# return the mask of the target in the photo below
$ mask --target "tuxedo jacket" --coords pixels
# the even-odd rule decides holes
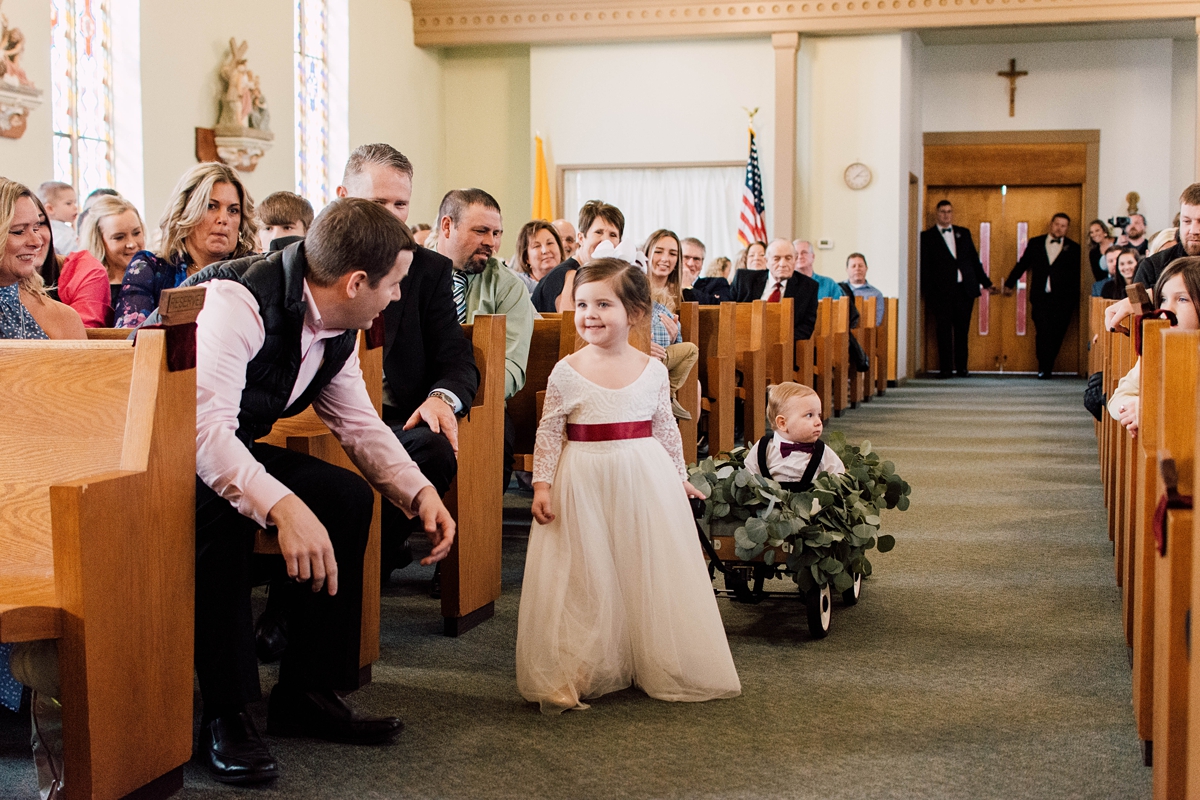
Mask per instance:
[[[815,328],[818,298],[818,283],[796,270],[784,285],[783,296],[793,298],[794,320],[794,339],[799,340],[806,340],[810,338]],[[770,274],[769,270],[743,270],[736,272],[732,285],[732,299],[737,302],[749,302],[760,299],[765,291]]]
[[[936,307],[963,300],[971,301],[981,295],[981,287],[991,288],[992,283],[983,270],[975,244],[969,230],[959,226],[951,226],[954,231],[956,255],[952,254],[936,225],[920,233],[920,246],[921,286],[926,302]],[[962,282],[958,282],[959,271],[962,275]]]
[[[1079,244],[1064,236],[1062,248],[1052,265],[1049,261],[1046,252],[1047,234],[1030,239],[1023,255],[1006,279],[1005,286],[1014,288],[1021,276],[1027,272],[1026,280],[1031,304],[1036,308],[1069,311],[1077,307],[1080,293],[1081,251]],[[1048,295],[1045,290],[1048,277],[1051,289]]]
[[[395,405],[385,407],[385,419],[406,418],[424,402],[432,389],[441,388],[450,391],[462,402],[464,411],[471,407],[479,384],[479,373],[475,362],[472,344],[466,338],[459,323],[452,293],[452,265],[449,259],[425,248],[417,247],[408,275],[400,283],[401,298],[385,308],[384,374]]]

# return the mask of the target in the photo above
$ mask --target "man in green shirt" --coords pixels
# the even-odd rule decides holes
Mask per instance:
[[[460,323],[470,323],[477,314],[497,314],[506,316],[505,400],[509,399],[523,387],[535,315],[529,294],[521,280],[497,258],[503,231],[500,207],[494,198],[485,191],[473,188],[452,190],[446,194],[440,205],[433,249],[451,260],[454,270],[452,288]],[[505,414],[505,487],[510,475],[514,433],[511,419]]]

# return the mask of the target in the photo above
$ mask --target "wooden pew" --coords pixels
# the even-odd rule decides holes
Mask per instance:
[[[885,394],[890,378],[895,372],[894,362],[895,352],[893,348],[892,327],[898,304],[897,298],[881,298],[876,301],[884,305],[884,316],[875,330],[876,367],[874,371],[875,387],[875,393],[881,396]],[[911,359],[914,354],[908,354]]]
[[[542,314],[540,319],[535,319],[526,369],[526,381],[521,390],[508,400],[507,409],[515,430],[515,439],[513,469],[528,472],[533,470],[534,443],[540,412],[538,393],[544,393],[549,376],[559,358],[562,318],[561,314]]]
[[[876,351],[877,336],[876,315],[876,298],[855,297],[853,300],[859,312],[860,326],[852,332],[868,359],[869,367],[866,372],[852,371],[850,375],[849,399],[852,408],[860,403],[869,401],[874,393],[879,366]]]
[[[468,415],[459,422],[459,465],[457,477],[446,496],[446,506],[457,522],[456,540],[441,569],[441,599],[445,635],[459,636],[494,615],[494,603],[501,593],[503,462],[506,320],[504,315],[476,315],[472,324],[463,326],[464,333],[473,345],[475,360],[480,373],[480,385]]]
[[[1131,445],[1133,496],[1130,508],[1133,512],[1132,547],[1126,551],[1131,554],[1132,573],[1126,572],[1126,596],[1132,599],[1125,605],[1132,610],[1133,654],[1133,702],[1139,739],[1153,741],[1154,647],[1155,547],[1153,532],[1153,517],[1158,501],[1158,450],[1160,443],[1162,406],[1156,401],[1163,376],[1163,333],[1170,325],[1164,320],[1147,320],[1143,328],[1138,436]]]
[[[378,660],[380,652],[380,624],[381,496],[373,490],[374,506],[367,547],[364,555],[360,644],[360,686],[370,683],[373,663]],[[312,456],[360,474],[333,434],[310,406],[298,415],[278,420],[263,442]],[[372,345],[366,332],[359,332],[358,350],[364,381],[377,413],[382,414],[382,388],[383,382],[382,347]],[[280,553],[276,531],[260,530],[256,537],[254,552],[267,555]]]
[[[708,414],[708,430],[709,451],[711,455],[732,450],[735,444],[734,429],[736,378],[735,331],[736,321],[736,303],[729,302],[714,306],[700,306],[699,311],[699,376],[702,392],[701,409]]]
[[[124,341],[0,341],[0,400],[17,434],[0,438],[0,484],[4,484],[5,512],[0,518],[0,642],[58,639],[67,800],[120,798],[136,791],[143,796],[165,797],[182,787],[182,766],[192,755],[194,582],[195,368],[170,371],[166,330],[145,330],[134,344]]]
[[[783,298],[777,303],[769,303],[765,304],[764,336],[767,347],[766,364],[766,377],[768,385],[797,380],[796,350],[794,340],[794,298]],[[808,368],[811,372],[811,358]]]
[[[886,360],[887,366],[887,372],[886,379],[889,385],[896,385],[899,379],[898,370],[899,302],[898,298],[886,298],[886,308],[884,322],[884,334],[886,338],[887,356]],[[915,354],[910,352],[908,358],[915,358]],[[908,320],[910,325],[915,324],[912,320]]]
[[[1189,744],[1188,730],[1189,682],[1187,616],[1191,601],[1193,514],[1191,508],[1172,508],[1169,501],[1166,513],[1165,535],[1161,547],[1153,535],[1149,542],[1154,562],[1153,661],[1153,794],[1162,800],[1183,797],[1187,789]],[[1200,332],[1168,330],[1159,333],[1162,369],[1157,385],[1146,403],[1158,406],[1156,497],[1177,499],[1180,486],[1188,494],[1194,484],[1194,449],[1196,436],[1197,374],[1200,370]]]
[[[735,303],[735,364],[741,378],[741,384],[736,391],[737,397],[743,401],[743,436],[746,443],[751,443],[764,436],[766,419],[767,353],[768,349],[765,336],[766,301],[756,300],[749,303]]]
[[[700,405],[699,358],[677,393],[678,401],[693,419],[678,421],[683,447],[685,463],[691,464],[697,462],[698,428],[701,412]],[[699,347],[699,304],[695,302],[682,302],[680,308],[679,317],[683,341],[695,344]]]
[[[1187,702],[1187,739],[1190,749],[1186,770],[1187,774],[1186,797],[1190,800],[1200,800],[1200,754],[1195,752],[1200,742],[1200,652],[1189,652]],[[1200,546],[1196,546],[1196,537],[1200,535],[1200,514],[1192,513],[1192,543],[1191,583],[1188,601],[1192,631],[1190,639],[1194,648],[1198,637],[1197,630],[1200,620],[1196,618],[1200,611]],[[1197,396],[1193,415],[1194,436],[1192,440],[1192,478],[1189,483],[1185,478],[1180,481],[1180,487],[1190,487],[1193,498],[1200,498],[1200,469],[1196,468],[1195,453],[1200,452],[1200,396]],[[1193,359],[1200,358],[1200,354],[1194,348],[1190,354]],[[1168,550],[1171,543],[1168,537]]]
[[[849,381],[850,377],[849,356],[849,298],[844,296],[833,300],[832,322],[833,344],[833,394],[834,416],[839,416],[849,405]]]
[[[833,401],[834,393],[834,355],[835,343],[834,339],[833,302],[829,297],[818,301],[817,320],[811,340],[814,356],[814,382],[812,387],[817,393],[821,401],[823,413],[827,419],[834,415]]]

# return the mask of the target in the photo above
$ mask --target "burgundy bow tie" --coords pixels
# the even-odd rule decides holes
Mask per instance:
[[[782,458],[786,458],[795,452],[803,452],[811,455],[814,451],[815,447],[814,443],[797,443],[782,441],[780,443],[780,450]]]

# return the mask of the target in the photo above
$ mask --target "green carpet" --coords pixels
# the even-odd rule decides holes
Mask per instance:
[[[869,439],[913,486],[911,511],[887,513],[883,526],[899,540],[894,552],[876,557],[859,606],[835,609],[830,637],[810,641],[801,604],[787,597],[751,607],[719,601],[745,694],[738,699],[697,705],[660,703],[632,690],[597,700],[590,710],[547,719],[518,696],[514,676],[515,627],[525,542],[520,526],[506,527],[504,587],[496,618],[457,640],[442,637],[438,603],[423,594],[429,571],[415,566],[396,574],[384,597],[383,653],[371,684],[351,699],[361,709],[400,714],[408,727],[394,745],[367,749],[292,740],[271,740],[285,775],[271,788],[235,790],[212,783],[200,768],[189,764],[182,798],[266,797],[345,798],[1149,798],[1151,772],[1142,766],[1130,707],[1130,676],[1105,528],[1092,423],[1081,407],[1082,382],[976,378],[947,382],[914,381],[832,422],[853,440]],[[22,722],[6,715],[0,723],[0,797],[33,797],[32,775]],[[521,502],[510,496],[505,515],[513,519]],[[265,688],[275,672],[263,669]]]

